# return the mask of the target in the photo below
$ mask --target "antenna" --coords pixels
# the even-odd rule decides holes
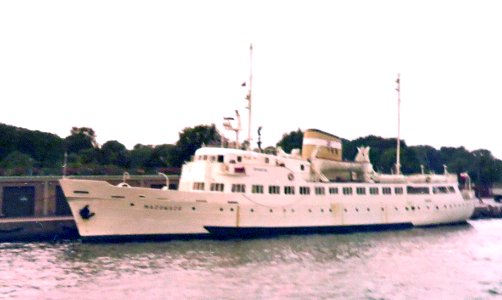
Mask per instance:
[[[397,142],[396,161],[396,175],[400,175],[400,170],[401,166],[400,161],[400,106],[401,102],[400,95],[400,74],[398,73],[396,82],[397,86],[396,90],[398,95],[398,127]]]
[[[248,146],[250,149],[251,145],[251,141],[252,139],[251,134],[251,130],[252,110],[252,62],[253,46],[251,42],[250,47],[250,71],[249,84],[249,88],[248,93],[246,97],[246,100],[248,100],[248,106],[247,108],[249,112],[248,123]]]

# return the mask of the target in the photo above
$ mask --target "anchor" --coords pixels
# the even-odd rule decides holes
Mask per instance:
[[[80,215],[84,220],[88,220],[89,219],[95,215],[95,213],[90,211],[89,209],[89,205],[85,205],[82,209],[80,209],[79,213]]]

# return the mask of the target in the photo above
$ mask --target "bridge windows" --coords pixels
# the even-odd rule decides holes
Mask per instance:
[[[336,187],[330,187],[329,190],[329,194],[338,194],[338,188]]]
[[[365,195],[366,193],[366,189],[363,187],[357,187],[356,190],[357,195]]]
[[[379,190],[378,187],[370,187],[369,189],[369,193],[372,195],[377,195],[379,194]]]
[[[394,188],[394,192],[396,195],[400,195],[403,194],[403,187],[396,187]]]
[[[430,194],[430,192],[428,187],[423,187],[407,186],[407,193],[410,194]]]

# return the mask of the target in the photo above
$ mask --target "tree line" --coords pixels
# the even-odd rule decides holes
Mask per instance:
[[[118,175],[126,171],[132,174],[178,173],[184,162],[190,159],[196,150],[203,145],[216,145],[229,144],[228,140],[221,136],[214,125],[200,125],[183,129],[179,134],[179,140],[174,144],[150,145],[137,144],[130,150],[116,140],[108,141],[101,145],[96,142],[96,134],[92,128],[82,127],[73,127],[67,137],[62,138],[57,135],[0,124],[0,176],[41,175],[62,175],[65,160],[66,162],[66,175]],[[486,191],[494,183],[502,180],[502,161],[494,157],[490,151],[483,149],[469,151],[462,147],[442,147],[438,149],[427,145],[409,146],[401,140],[401,164],[403,174],[420,173],[422,165],[426,173],[443,173],[445,164],[451,174],[467,172],[481,191]],[[343,159],[351,160],[356,156],[358,146],[371,146],[370,157],[376,171],[389,174],[394,167],[396,156],[396,139],[371,136],[351,140],[342,139],[343,151]],[[295,148],[301,148],[303,140],[303,132],[299,129],[285,134],[275,146],[279,146],[288,153]],[[263,151],[273,154],[277,147],[267,147]]]

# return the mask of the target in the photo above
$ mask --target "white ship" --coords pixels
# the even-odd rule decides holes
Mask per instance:
[[[347,232],[460,223],[465,222],[472,215],[474,208],[472,192],[459,190],[456,174],[446,173],[441,175],[423,174],[405,176],[400,174],[398,133],[396,175],[383,175],[375,172],[369,158],[369,148],[361,147],[354,162],[342,162],[342,145],[339,137],[317,130],[306,130],[304,134],[302,150],[297,149],[288,154],[279,149],[277,155],[237,149],[204,147],[197,150],[192,160],[183,165],[178,190],[131,187],[125,183],[115,186],[103,181],[79,180],[63,178],[60,183],[71,209],[80,235],[84,238],[104,239],[113,238],[192,237],[241,237],[288,234]],[[235,131],[237,147],[239,143],[240,118],[237,112],[238,125],[234,126],[226,119],[225,128]],[[251,79],[250,75],[248,99],[249,125],[251,129]],[[252,140],[248,131],[248,141]]]
[[[459,188],[456,174],[433,175],[421,174],[412,176],[394,175],[383,176],[374,172],[368,157],[368,148],[361,148],[354,162],[341,162],[341,142],[335,137],[317,130],[307,130],[304,135],[303,156],[296,151],[274,155],[234,149],[205,147],[197,150],[192,160],[183,166],[178,190],[162,190],[149,188],[131,187],[127,185],[114,186],[102,181],[62,179],[60,183],[67,198],[81,236],[96,238],[139,237],[178,237],[195,236],[240,237],[282,234],[344,232],[359,230],[376,230],[417,226],[424,226],[465,222],[473,214],[474,204],[470,193],[463,193]]]

